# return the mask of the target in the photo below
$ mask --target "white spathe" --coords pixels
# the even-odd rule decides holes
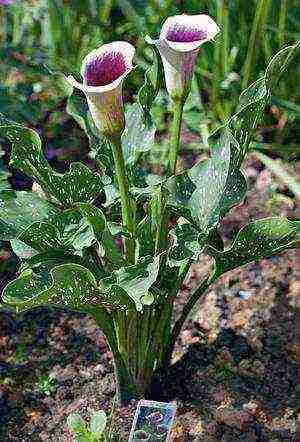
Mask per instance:
[[[182,14],[170,17],[163,24],[160,34],[159,39],[155,40],[146,35],[146,41],[150,44],[155,45],[160,53],[164,69],[167,90],[170,96],[174,100],[181,99],[187,95],[194,70],[196,59],[202,44],[212,39],[218,34],[220,30],[218,26],[212,18],[205,14],[193,15]]]
[[[100,132],[109,136],[121,134],[125,126],[123,100],[122,87],[125,77],[132,71],[133,67],[132,63],[135,52],[135,48],[129,43],[120,41],[102,45],[101,47],[92,51],[84,58],[81,69],[81,74],[83,78],[83,84],[76,81],[73,76],[66,77],[70,85],[83,91],[86,96],[90,112],[96,126]]]

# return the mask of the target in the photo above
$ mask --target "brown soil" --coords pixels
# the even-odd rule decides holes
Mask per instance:
[[[300,348],[295,336],[295,317],[300,284],[296,279],[296,253],[292,251],[226,274],[213,285],[197,307],[177,343],[173,356],[173,365],[160,381],[155,384],[153,394],[156,399],[175,402],[178,410],[172,436],[174,441],[296,441],[296,364],[299,360]],[[103,335],[92,319],[83,315],[48,309],[40,309],[15,318],[0,312],[0,441],[72,441],[72,436],[66,427],[66,418],[72,411],[78,411],[88,420],[89,408],[102,409],[109,412],[115,392],[112,358]],[[253,156],[247,163],[247,173],[250,178],[251,190],[245,203],[223,221],[223,231],[229,242],[236,230],[250,220],[274,214],[274,209],[293,217],[293,201],[271,206],[274,196],[270,189],[271,177],[268,171],[261,169]],[[116,411],[114,418],[115,440],[127,441],[136,405],[134,401],[130,406]],[[175,315],[179,313],[191,289],[202,277],[209,265],[208,257],[204,257],[200,264],[195,265],[177,303]],[[54,377],[47,389],[49,375]]]

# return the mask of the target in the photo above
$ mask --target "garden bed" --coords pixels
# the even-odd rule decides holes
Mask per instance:
[[[173,431],[173,441],[257,441],[291,441],[296,440],[296,363],[299,358],[299,348],[294,337],[296,301],[299,286],[296,280],[296,254],[292,251],[279,256],[228,273],[212,286],[197,308],[176,345],[171,369],[153,387],[154,399],[176,402],[178,409]],[[102,409],[109,412],[115,393],[112,355],[108,350],[104,336],[92,319],[83,315],[48,309],[40,309],[22,315],[15,320],[8,314],[0,313],[0,441],[67,441],[73,439],[66,427],[66,418],[72,411],[77,411],[87,418],[89,408]],[[223,221],[223,228],[229,242],[236,229],[254,217],[261,218],[270,214],[270,175],[252,156],[247,163],[247,173],[251,180],[251,188],[246,203]],[[136,405],[134,401],[129,407],[114,412],[114,427],[117,440],[127,441]],[[209,266],[209,260],[204,256],[201,268],[195,265],[177,303],[176,314],[178,314],[195,281],[201,279],[205,267]],[[280,212],[292,217],[294,209],[291,205],[280,206]]]

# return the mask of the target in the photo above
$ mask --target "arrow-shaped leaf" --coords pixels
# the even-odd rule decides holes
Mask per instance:
[[[125,267],[113,272],[112,276],[101,281],[103,289],[107,292],[113,290],[117,295],[120,288],[134,303],[135,307],[138,311],[142,310],[143,305],[150,305],[154,300],[153,295],[149,293],[149,289],[156,280],[158,275],[160,260],[160,256],[153,257],[149,256],[140,259],[137,264]]]
[[[115,242],[114,238],[109,229],[104,215],[102,211],[98,208],[89,204],[82,203],[78,206],[84,218],[91,228],[93,232],[95,237],[104,251],[104,255],[107,261],[111,263],[115,267],[119,267],[125,264],[121,251],[117,246]]]
[[[32,177],[40,184],[44,191],[65,207],[73,207],[79,202],[85,202],[94,200],[100,193],[102,189],[102,182],[100,176],[94,175],[88,167],[81,163],[72,163],[68,172],[62,174],[52,170],[43,154],[39,135],[33,130],[12,122],[0,116],[0,127],[2,134],[11,140],[13,144],[10,164]]]
[[[210,248],[209,253],[215,258],[216,264],[216,272],[217,276],[235,268],[242,266],[251,262],[266,258],[290,248],[295,248],[299,243],[300,221],[291,221],[282,217],[275,217],[258,220],[250,223],[239,231],[230,248],[222,252]]]
[[[289,46],[282,49],[272,57],[266,69],[265,76],[266,84],[271,93],[276,95],[276,88],[279,82],[290,63],[298,58],[298,64],[296,61],[296,67],[299,63],[300,49],[300,40],[293,45]]]
[[[18,312],[28,310],[40,306],[49,305],[64,306],[77,309],[86,305],[101,303],[101,295],[97,287],[95,278],[89,270],[82,266],[73,263],[71,264],[64,264],[54,267],[49,273],[45,272],[37,274],[29,270],[22,273],[19,278],[9,283],[4,290],[3,295],[3,301]]]
[[[217,225],[219,221],[220,215],[225,213],[233,206],[241,202],[244,197],[247,187],[245,178],[242,172],[236,167],[235,158],[237,146],[235,141],[229,131],[224,131],[216,148],[212,149],[211,158],[197,164],[189,170],[184,172],[169,179],[167,185],[170,191],[172,205],[181,207],[183,211],[182,215],[193,222],[198,226],[200,231],[207,233]]]
[[[12,192],[10,196],[5,198],[0,196],[0,239],[5,240],[10,240],[17,237],[21,233],[31,224],[38,221],[42,221],[48,218],[54,212],[45,200],[41,199],[36,193],[28,191],[19,191],[17,192]]]
[[[174,243],[169,252],[168,259],[170,266],[179,266],[183,263],[188,259],[198,260],[200,255],[203,251],[204,248],[207,243],[208,235],[200,232],[196,229],[188,222],[183,222],[178,224],[175,228],[170,231],[170,235],[174,238]]]

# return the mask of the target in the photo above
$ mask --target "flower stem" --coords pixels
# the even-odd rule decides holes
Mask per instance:
[[[213,59],[214,67],[212,81],[212,89],[211,94],[212,108],[215,116],[218,118],[218,106],[220,87],[221,77],[222,79],[221,70],[221,44],[215,44],[213,51]],[[221,2],[217,2],[216,21],[222,26],[222,14],[223,2],[219,1]],[[222,43],[223,55],[224,53],[224,36],[222,33],[223,37]]]
[[[251,69],[253,65],[255,57],[255,52],[257,48],[258,44],[258,40],[260,31],[259,26],[265,9],[265,5],[268,0],[259,0],[256,9],[253,23],[247,53],[245,64],[243,69],[243,73],[242,90],[246,89],[249,83],[251,74]]]
[[[221,63],[222,81],[226,76],[228,72],[228,67],[229,45],[229,4],[228,0],[222,0],[221,5],[221,21],[223,28],[223,39],[221,47],[222,54],[221,59]]]
[[[282,0],[281,3],[279,19],[279,25],[278,36],[279,48],[280,50],[283,46],[285,42],[286,36],[286,31],[285,29],[287,16],[288,6],[288,0]]]
[[[267,29],[268,19],[269,8],[270,4],[270,0],[266,0],[266,1],[263,8],[260,25],[260,30],[262,37],[262,42],[261,40],[263,50],[265,55],[265,59],[268,63],[272,55],[272,49],[269,41]]]
[[[174,102],[174,112],[173,121],[171,129],[170,147],[169,156],[169,175],[175,174],[178,154],[180,141],[180,135],[182,119],[183,109],[185,100],[182,99]]]
[[[122,216],[123,224],[127,229],[131,238],[125,240],[125,253],[127,258],[130,263],[135,263],[135,242],[134,238],[135,228],[135,213],[133,200],[130,197],[129,185],[126,170],[122,147],[120,137],[111,137],[113,155],[115,164],[117,181],[118,183],[122,209]]]

